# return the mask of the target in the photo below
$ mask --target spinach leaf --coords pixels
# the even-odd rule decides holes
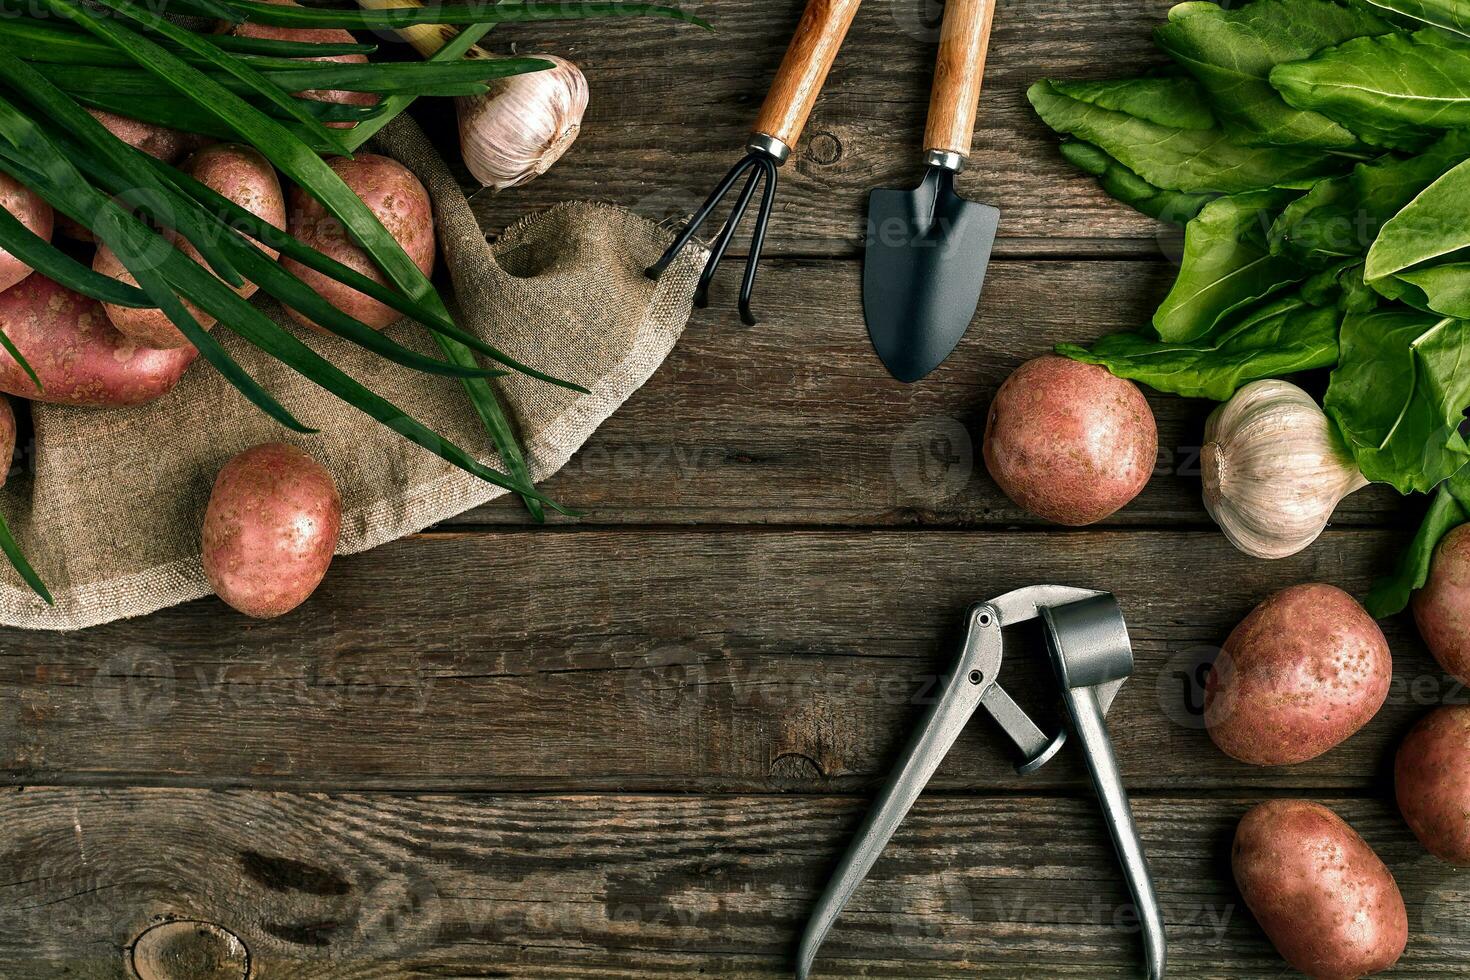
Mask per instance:
[[[1432,183],[1383,225],[1368,253],[1365,274],[1369,284],[1378,287],[1378,281],[1435,260],[1455,261],[1453,254],[1470,246],[1470,223],[1463,218],[1470,203],[1470,159],[1453,167]]]
[[[1459,318],[1470,318],[1470,262],[1452,262],[1431,265],[1399,273],[1387,280],[1380,281],[1378,285],[1395,294],[1395,298],[1419,309]]]
[[[1154,314],[1153,325],[1160,339],[1169,342],[1186,342],[1205,335],[1230,313],[1306,277],[1307,271],[1290,258],[1272,253],[1265,236],[1274,219],[1296,195],[1293,191],[1265,190],[1222,197],[1205,206],[1187,226],[1182,264],[1172,290]]]
[[[1352,150],[1361,144],[1356,134],[1321,113],[1288,105],[1268,79],[1276,64],[1306,59],[1321,50],[1358,37],[1391,31],[1390,24],[1366,11],[1325,0],[1257,0],[1232,10],[1204,0],[1181,3],[1170,10],[1167,23],[1156,30],[1155,38],[1159,46],[1205,87],[1225,130],[1242,143]]]
[[[1311,304],[1319,306],[1334,306],[1346,313],[1365,313],[1377,308],[1383,299],[1378,292],[1367,286],[1363,279],[1363,262],[1349,259],[1334,267],[1319,272],[1302,283],[1302,294]]]
[[[1189,194],[1157,188],[1147,182],[1096,146],[1079,140],[1066,140],[1060,146],[1061,155],[1075,166],[1096,177],[1101,188],[1112,197],[1154,218],[1182,225],[1190,221],[1216,195],[1206,194]]]
[[[1137,381],[1159,390],[1189,397],[1226,401],[1243,385],[1256,380],[1330,366],[1338,362],[1338,331],[1341,315],[1335,308],[1314,306],[1297,293],[1252,309],[1190,344],[1158,342],[1140,333],[1121,333],[1105,337],[1088,349],[1074,345],[1058,345],[1057,353],[1083,362],[1101,365],[1117,376]]]
[[[1340,333],[1341,356],[1324,399],[1324,408],[1338,426],[1365,477],[1372,481],[1391,484],[1402,493],[1426,492],[1462,468],[1470,458],[1470,450],[1460,432],[1470,400],[1470,322],[1397,308],[1345,316]]]
[[[1448,134],[1420,155],[1408,158],[1386,156],[1374,162],[1358,164],[1348,175],[1319,181],[1303,196],[1289,205],[1272,228],[1270,236],[1273,253],[1289,255],[1314,268],[1331,267],[1345,258],[1363,256],[1376,239],[1382,226],[1418,196],[1424,189],[1470,155],[1470,132],[1461,131]]]
[[[1422,523],[1408,549],[1402,554],[1394,571],[1376,581],[1365,601],[1365,606],[1373,617],[1382,618],[1396,614],[1408,607],[1413,592],[1424,586],[1429,577],[1436,548],[1445,535],[1455,528],[1470,521],[1470,467],[1466,467],[1440,485]]]
[[[1231,193],[1268,188],[1299,179],[1332,175],[1346,170],[1351,162],[1322,152],[1278,147],[1247,147],[1233,141],[1219,128],[1204,130],[1166,126],[1140,116],[1103,107],[1096,92],[1092,102],[1070,97],[1050,81],[1043,80],[1033,84],[1026,95],[1041,119],[1054,130],[1095,145],[1145,181],[1160,189],[1198,193]],[[1127,104],[1136,88],[1151,79],[1098,83],[1099,91],[1110,92],[1112,104]],[[1187,104],[1174,107],[1174,111],[1187,112]]]
[[[1299,108],[1319,111],[1356,131],[1376,131],[1406,143],[1422,137],[1422,130],[1449,130],[1470,126],[1470,40],[1430,28],[1413,34],[1398,33],[1354,39],[1307,60],[1279,65],[1270,72],[1270,81],[1288,103]]]
[[[1365,0],[1371,5],[1384,11],[1466,35],[1470,37],[1470,6],[1462,0]]]
[[[1192,78],[1181,76],[1161,76],[1134,79],[1126,83],[1086,81],[1052,81],[1055,90],[1070,98],[1106,109],[1121,112],[1168,127],[1180,129],[1207,130],[1215,127],[1216,121],[1204,93]]]

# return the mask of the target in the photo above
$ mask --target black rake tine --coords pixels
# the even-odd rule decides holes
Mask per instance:
[[[772,214],[778,181],[778,171],[775,161],[769,158],[764,158],[758,162],[760,168],[767,178],[748,257],[739,300],[741,319],[748,326],[756,326],[758,322],[751,311],[751,305],[756,277],[768,226]]]
[[[748,208],[758,184],[763,174],[759,167],[754,167],[725,225],[712,248],[710,257],[700,278],[694,297],[694,305],[699,308],[705,308],[708,304],[708,295],[711,282],[731,243],[739,224]]]
[[[748,156],[736,164],[685,227],[675,241],[658,261],[646,271],[647,277],[658,280],[675,258],[692,239],[724,197],[728,194],[743,172],[756,164],[756,160]]]

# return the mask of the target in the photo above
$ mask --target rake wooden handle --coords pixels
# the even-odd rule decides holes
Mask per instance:
[[[790,148],[794,148],[807,122],[841,45],[856,14],[861,0],[810,0],[754,127],[754,133],[775,138]]]
[[[932,91],[925,140],[925,150],[957,153],[966,159],[971,154],[983,76],[995,9],[996,0],[946,0],[938,58]]]

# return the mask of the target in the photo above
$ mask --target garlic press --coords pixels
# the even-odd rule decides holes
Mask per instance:
[[[1142,928],[1147,979],[1162,980],[1165,972],[1166,944],[1163,921],[1147,860],[1129,806],[1104,718],[1133,668],[1131,645],[1119,603],[1110,593],[1045,584],[1023,589],[971,607],[963,649],[927,714],[834,873],[807,926],[799,948],[797,977],[807,979],[820,947],[842,911],[976,710],[982,707],[1021,753],[1018,774],[1032,773],[1054,758],[1072,732],[1079,741]],[[1043,622],[1047,652],[1060,688],[1068,727],[1050,734],[1042,730],[997,682],[1003,658],[1003,629],[1037,619]]]

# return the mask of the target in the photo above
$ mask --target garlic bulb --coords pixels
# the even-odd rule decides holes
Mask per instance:
[[[490,81],[490,90],[485,96],[457,98],[462,154],[468,169],[483,186],[501,190],[530,181],[548,170],[569,148],[579,134],[581,121],[588,104],[589,92],[585,77],[577,66],[557,56],[535,55],[554,64],[554,68]]]
[[[1206,427],[1202,459],[1205,507],[1238,549],[1257,558],[1282,559],[1305,549],[1321,535],[1340,501],[1368,484],[1322,409],[1308,393],[1288,382],[1269,380],[1249,384],[1211,415]]]
[[[457,98],[462,157],[471,173],[485,187],[499,190],[525,183],[546,172],[568,150],[577,137],[590,98],[585,76],[575,64],[554,55],[533,55],[554,65],[551,69],[488,81],[485,96]],[[404,27],[397,30],[423,57],[430,57],[458,34],[457,27],[423,24]],[[424,7],[422,0],[357,0],[361,7],[380,10],[407,6]],[[475,44],[464,51],[466,60],[497,58],[494,54]]]

